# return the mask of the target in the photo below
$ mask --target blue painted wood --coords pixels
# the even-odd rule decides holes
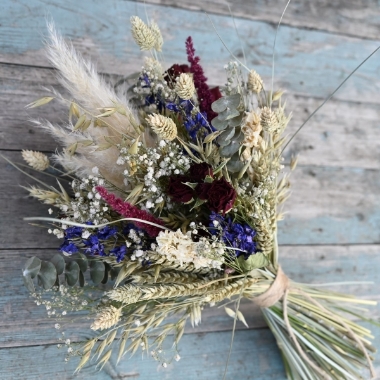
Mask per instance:
[[[42,53],[41,36],[46,33],[45,20],[46,13],[54,19],[58,27],[66,37],[72,38],[79,50],[91,55],[103,71],[122,74],[130,73],[129,67],[140,68],[142,57],[132,39],[129,29],[129,17],[135,14],[145,18],[144,4],[119,0],[111,0],[107,2],[87,0],[79,2],[71,0],[51,0],[47,2],[40,0],[22,0],[17,2],[3,0],[0,16],[0,61],[40,65],[48,65]],[[358,39],[321,31],[300,29],[287,26],[283,26],[278,37],[276,52],[276,84],[292,92],[323,97],[333,90],[344,77],[379,44],[379,41]],[[167,64],[186,62],[184,42],[189,35],[193,36],[197,52],[200,56],[212,83],[220,83],[225,76],[223,66],[229,60],[229,54],[218,39],[207,16],[203,13],[147,4],[145,7],[149,17],[159,22],[165,40],[164,55]],[[271,77],[271,58],[275,27],[267,23],[236,18],[236,24],[245,43],[248,65],[254,67],[266,80]],[[352,78],[336,98],[357,101],[380,102],[372,93],[380,88],[380,65],[378,59],[373,59],[361,69],[359,74]],[[234,53],[240,55],[240,45],[230,16],[213,15],[212,19],[221,37]]]
[[[0,349],[0,379],[5,380],[32,380],[36,379],[47,380],[53,378],[59,380],[84,379],[95,378],[99,380],[112,379],[127,379],[172,380],[177,379],[218,380],[222,379],[230,343],[231,332],[215,332],[206,334],[193,334],[184,336],[182,348],[180,352],[181,360],[173,363],[164,368],[152,359],[136,355],[133,359],[121,361],[118,366],[115,365],[117,353],[111,357],[110,362],[104,367],[102,372],[96,372],[95,364],[91,363],[77,375],[72,375],[79,361],[72,358],[66,365],[62,360],[68,347],[59,350],[54,346],[40,346],[5,349]],[[264,329],[257,330],[241,331],[236,332],[231,358],[226,379],[253,380],[286,380],[280,354],[270,330]],[[380,328],[375,331],[376,341],[380,341]],[[375,365],[380,370],[380,362],[377,358]],[[365,379],[369,378],[367,373],[363,373]]]
[[[311,150],[310,146],[321,146],[294,177],[293,197],[289,203],[290,216],[280,227],[280,242],[299,246],[281,248],[281,259],[286,272],[292,278],[308,282],[358,281],[363,279],[376,282],[373,286],[351,286],[344,289],[362,297],[379,299],[379,246],[343,246],[339,244],[379,243],[379,172],[367,168],[379,168],[377,160],[380,147],[372,141],[378,136],[378,118],[379,60],[372,60],[345,88],[338,98],[345,100],[345,118],[350,119],[353,113],[357,121],[341,125],[341,132],[327,127],[326,119],[332,126],[340,122],[340,112],[331,105],[326,116],[316,117],[313,129],[300,140],[297,149]],[[0,316],[0,347],[13,346],[13,348],[0,348],[0,379],[71,379],[76,363],[63,364],[63,353],[46,344],[56,341],[57,335],[43,309],[36,307],[27,297],[27,293],[22,286],[19,268],[27,256],[35,253],[22,247],[53,247],[58,240],[49,240],[30,226],[20,228],[20,215],[26,211],[40,214],[46,208],[32,203],[16,185],[25,182],[10,166],[2,162],[0,170]],[[85,55],[95,57],[100,69],[109,73],[125,74],[140,67],[142,55],[131,40],[128,19],[134,13],[144,18],[143,5],[121,0],[98,1],[24,0],[19,1],[3,0],[0,5],[0,61],[31,65],[48,66],[42,52],[41,36],[45,33],[45,14],[49,11],[59,27]],[[365,40],[287,26],[281,29],[277,49],[276,84],[296,94],[323,97],[378,43],[370,39]],[[220,379],[229,347],[230,332],[217,332],[230,328],[232,320],[222,314],[216,314],[204,319],[202,334],[186,334],[181,345],[182,361],[165,369],[150,360],[142,361],[137,357],[114,368],[114,358],[104,372],[82,372],[78,378],[203,379]],[[165,38],[165,59],[168,64],[185,61],[184,40],[189,34],[193,35],[197,49],[211,82],[218,83],[224,78],[223,64],[228,57],[204,14],[174,8],[146,5],[148,15],[159,22]],[[268,329],[237,331],[228,379],[283,379],[284,375],[280,357]],[[16,129],[14,134],[3,134],[4,129],[22,122],[20,112],[13,121],[10,109],[14,103],[20,110],[22,98],[29,99],[25,89],[16,83],[16,77],[24,83],[53,83],[49,71],[26,66],[23,76],[9,65],[0,80],[2,109],[0,131],[0,135],[10,139],[11,149],[25,148],[26,128]],[[267,80],[270,76],[271,48],[275,25],[262,22],[236,19],[240,33],[247,41],[247,59]],[[226,15],[212,17],[221,34],[235,54],[239,54],[239,44],[233,30],[232,20]],[[299,104],[297,119],[305,117],[318,101],[306,99]],[[30,140],[35,149],[48,149],[44,139],[30,132]],[[346,152],[342,155],[338,147],[349,151],[344,133],[350,133],[352,139],[348,146],[356,150],[356,156]],[[73,327],[74,340],[79,339],[78,331],[83,325]],[[372,308],[372,315],[378,319],[380,308]],[[375,330],[375,346],[380,342],[379,330]],[[363,149],[372,150],[373,155],[363,155]],[[371,16],[359,12],[365,22]],[[0,148],[8,149],[6,138]],[[339,245],[333,247],[320,246],[327,243]],[[363,145],[362,151],[355,148],[355,144]],[[358,101],[371,102],[361,106]],[[327,165],[317,169],[312,165]]]

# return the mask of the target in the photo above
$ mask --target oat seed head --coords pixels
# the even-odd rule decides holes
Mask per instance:
[[[92,330],[102,330],[107,329],[115,325],[119,322],[121,315],[121,309],[116,308],[113,306],[109,306],[98,313],[91,327]]]
[[[195,88],[192,76],[186,73],[182,73],[177,79],[175,87],[176,92],[179,97],[185,100],[188,100],[192,98],[195,92]]]
[[[145,119],[152,128],[154,132],[162,138],[166,140],[174,140],[177,136],[177,129],[176,125],[172,119],[159,114],[151,114]]]
[[[49,167],[50,163],[48,157],[44,154],[40,152],[28,150],[23,150],[22,152],[22,156],[23,158],[28,164],[30,166],[34,169],[39,171],[43,171],[45,170]]]
[[[132,35],[135,41],[139,46],[141,50],[149,50],[155,47],[157,42],[157,36],[153,30],[147,25],[137,16],[132,16],[130,20],[132,28]]]

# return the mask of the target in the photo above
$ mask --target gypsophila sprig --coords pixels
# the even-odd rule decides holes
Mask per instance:
[[[38,218],[49,223],[47,232],[59,238],[59,252],[48,261],[31,256],[22,269],[24,282],[38,305],[44,306],[54,328],[61,333],[59,347],[67,350],[65,361],[79,355],[78,372],[93,357],[101,368],[117,353],[117,363],[127,354],[148,353],[165,368],[173,361],[179,361],[178,347],[188,319],[194,327],[201,322],[203,308],[221,303],[235,304],[225,308],[227,315],[248,326],[239,306],[241,297],[252,300],[261,308],[282,352],[289,379],[357,379],[362,366],[372,368],[370,332],[340,314],[353,311],[351,307],[343,308],[336,300],[370,305],[374,303],[289,281],[278,264],[277,224],[283,217],[280,207],[289,195],[289,174],[283,163],[284,132],[291,118],[282,101],[283,90],[266,95],[263,80],[254,69],[244,73],[245,66],[236,60],[225,64],[226,82],[223,89],[209,86],[191,37],[185,42],[188,63],[175,63],[168,68],[157,53],[163,49],[163,38],[157,23],[147,24],[135,15],[131,19],[132,35],[141,50],[151,50],[141,69],[131,80],[125,101],[116,95],[96,74],[95,70],[69,49],[51,24],[50,59],[63,77],[63,83],[75,100],[68,101],[57,95],[68,106],[69,124],[67,129],[37,122],[64,143],[64,149],[54,157],[64,167],[62,175],[72,177],[66,187],[59,180],[57,188],[32,186],[28,190],[33,197],[48,205],[47,217]],[[76,344],[62,330],[68,315],[82,320],[95,336],[85,342]],[[42,153],[25,150],[21,154],[31,167],[40,171],[49,168],[49,159]],[[31,106],[47,104],[53,97],[44,97]],[[295,166],[294,158],[289,165],[292,171]]]

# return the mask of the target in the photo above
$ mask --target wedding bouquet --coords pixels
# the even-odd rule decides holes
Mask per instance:
[[[48,57],[58,72],[60,82],[70,93],[69,98],[53,90],[48,96],[31,103],[29,107],[43,106],[53,100],[64,103],[69,109],[68,123],[64,126],[54,125],[42,119],[35,123],[54,136],[64,148],[54,156],[58,188],[43,183],[29,188],[30,195],[48,205],[50,217],[25,218],[49,222],[48,232],[61,240],[60,251],[47,262],[32,256],[22,269],[24,281],[38,305],[44,305],[49,316],[57,319],[56,328],[61,329],[60,320],[72,316],[88,320],[88,332],[93,332],[93,338],[74,346],[69,339],[61,341],[68,349],[68,357],[79,356],[78,371],[94,356],[102,368],[115,351],[119,360],[127,353],[145,352],[164,365],[180,358],[177,348],[188,320],[194,325],[200,324],[203,307],[222,305],[235,322],[247,323],[239,307],[242,298],[249,299],[260,307],[282,353],[287,377],[291,379],[359,379],[363,367],[368,367],[373,376],[371,332],[349,319],[360,314],[356,305],[375,303],[293,282],[287,278],[278,263],[277,224],[283,217],[282,205],[289,195],[289,175],[296,165],[296,159],[292,159],[288,171],[284,168],[282,154],[288,140],[283,134],[292,115],[286,111],[282,91],[267,89],[258,73],[235,60],[225,64],[226,82],[223,86],[210,88],[191,38],[186,39],[187,62],[164,66],[163,40],[157,23],[146,24],[139,17],[131,17],[131,27],[134,40],[147,54],[140,72],[124,78],[114,88],[106,83],[90,62],[86,61],[49,25]],[[43,171],[51,166],[48,157],[42,153],[25,150],[22,156],[34,170]]]

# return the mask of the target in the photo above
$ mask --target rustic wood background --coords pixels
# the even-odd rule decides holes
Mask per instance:
[[[308,283],[343,281],[373,281],[373,285],[344,286],[339,289],[364,298],[379,300],[380,264],[380,53],[359,71],[305,128],[288,149],[287,154],[300,153],[299,165],[292,182],[293,191],[286,220],[280,225],[281,263],[291,278]],[[138,2],[121,0],[0,0],[0,150],[3,155],[16,162],[21,162],[20,149],[32,149],[50,153],[56,149],[56,143],[27,120],[40,116],[59,123],[66,119],[66,111],[54,104],[35,110],[25,110],[24,106],[46,93],[41,86],[57,86],[55,74],[44,56],[42,38],[46,35],[45,18],[50,16],[64,36],[71,39],[77,49],[97,63],[98,69],[112,80],[139,69],[143,56],[130,38],[129,17],[136,14],[145,19],[145,12],[160,25],[165,39],[164,54],[168,64],[186,62],[184,40],[191,34],[211,85],[224,82],[224,65],[230,57],[213,30],[207,12],[225,42],[237,56],[242,57],[240,46],[227,5],[219,0],[145,0],[146,6]],[[27,193],[21,186],[33,183],[0,157],[0,379],[7,379],[183,379],[221,379],[231,339],[232,320],[219,309],[206,310],[200,328],[188,329],[182,341],[181,360],[165,369],[152,360],[137,356],[116,366],[113,358],[102,372],[96,372],[94,364],[74,377],[75,361],[64,364],[65,353],[56,348],[58,334],[42,308],[35,306],[22,284],[20,267],[29,256],[49,257],[55,253],[59,243],[57,239],[22,221],[22,217],[45,215],[48,208],[27,197]],[[380,3],[375,0],[324,0],[310,1],[294,0],[289,7],[278,37],[276,53],[275,87],[286,89],[287,107],[295,113],[288,132],[294,131],[347,74],[380,43]],[[251,328],[238,325],[228,375],[228,379],[285,379],[284,372],[276,342],[257,311],[246,303],[242,308]],[[249,65],[260,73],[269,86],[273,35],[286,0],[231,0],[231,6]],[[373,328],[376,348],[380,348],[380,329]],[[79,330],[85,326],[76,325],[72,329],[74,339],[80,339]],[[371,316],[379,320],[380,306],[371,309]],[[375,364],[380,374],[380,362],[378,358]]]

